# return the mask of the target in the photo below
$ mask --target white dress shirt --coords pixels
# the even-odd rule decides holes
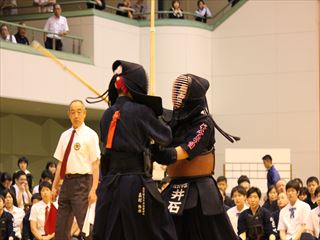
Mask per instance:
[[[44,224],[45,226],[45,218],[46,208],[48,205],[48,210],[49,212],[51,203],[50,203],[47,205],[45,202],[41,200],[42,201],[40,201],[32,206],[31,209],[29,220],[32,221],[36,222],[37,229],[38,231],[41,235],[45,235]],[[58,205],[57,202],[53,202],[54,206],[58,209]]]
[[[314,208],[311,212],[307,221],[306,228],[308,230],[312,231],[315,237],[319,237],[320,235],[320,206],[317,206],[319,207]]]
[[[309,215],[311,211],[310,206],[306,203],[298,199],[294,205],[293,207],[289,202],[283,209],[281,209],[279,217],[278,230],[285,230],[286,232],[286,239],[288,240],[292,238],[293,240],[296,236],[296,235],[300,230],[301,225],[303,225],[307,224],[307,222]],[[289,210],[293,208],[295,208],[294,212],[294,216],[292,216],[292,212],[293,211]]]
[[[100,156],[99,139],[97,133],[83,123],[80,127],[76,129],[76,130],[68,159],[66,170],[66,174],[92,174],[92,163],[101,157]],[[57,160],[62,161],[73,130],[73,128],[71,128],[62,133],[58,145],[54,154],[54,156]]]
[[[33,189],[32,194],[40,193],[39,192],[39,185],[36,185]]]
[[[196,15],[204,17],[212,17],[212,14],[209,8],[205,8],[201,9],[199,8],[195,11]]]
[[[22,194],[23,202],[25,204],[29,204],[30,202],[29,196],[27,192],[25,190]],[[12,186],[14,187],[15,190],[16,196],[16,197],[20,194],[20,190],[18,186],[16,184]]]
[[[240,213],[249,208],[247,207],[245,203],[243,209],[242,208],[240,212],[237,208],[237,206],[235,206],[227,210],[227,213],[233,228],[235,233],[237,234],[238,232],[238,220]]]
[[[45,25],[44,30],[55,33],[57,34],[47,34],[47,37],[51,38],[60,39],[61,39],[61,37],[57,35],[62,32],[66,32],[69,31],[67,20],[64,16],[61,16],[57,18],[56,16],[51,16],[47,21]]]
[[[10,43],[15,43],[16,45],[17,42],[15,36],[13,35],[8,34],[5,40],[3,41],[12,42]],[[4,40],[2,38],[1,36],[1,40]]]
[[[20,239],[22,238],[22,225],[23,219],[25,215],[25,213],[23,209],[13,206],[13,211],[11,212],[9,211],[5,208],[4,210],[12,214],[13,216],[13,229],[15,233],[15,236]]]

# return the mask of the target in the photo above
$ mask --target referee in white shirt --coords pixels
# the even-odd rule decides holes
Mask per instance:
[[[62,37],[66,35],[68,33],[69,29],[68,22],[67,24],[67,19],[63,16],[61,16],[61,14],[62,10],[60,5],[56,3],[53,7],[54,14],[55,15],[50,17],[47,21],[45,25],[44,30],[47,31],[55,33],[56,34],[49,33],[44,35],[45,47],[48,49],[53,49],[55,44],[55,50],[57,50],[62,51],[63,45],[62,41]]]
[[[96,201],[96,190],[98,183],[99,164],[100,152],[98,134],[84,124],[86,114],[86,110],[82,101],[78,100],[73,100],[69,106],[68,115],[72,124],[71,128],[62,133],[57,147],[54,156],[58,160],[59,160],[53,185],[53,194],[55,195],[59,185],[60,179],[64,179],[63,183],[61,187],[58,202],[59,206],[58,210],[55,235],[55,240],[67,240],[71,239],[71,228],[74,216],[76,218],[79,228],[82,229],[88,206]]]

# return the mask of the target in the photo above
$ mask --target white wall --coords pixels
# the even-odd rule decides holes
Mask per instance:
[[[219,159],[223,162],[225,147],[246,148],[290,148],[293,167],[293,177],[300,177],[304,179],[311,175],[320,176],[319,155],[319,1],[249,1],[238,11],[212,33],[212,51],[213,63],[212,67],[214,92],[213,96],[214,112],[222,126],[229,131],[242,137],[240,142],[232,146],[225,141],[218,138],[217,148]]]
[[[172,83],[175,78],[181,74],[186,73],[192,73],[204,77],[210,81],[212,77],[212,73],[211,68],[212,64],[211,57],[211,31],[189,27],[157,27],[156,30],[155,47],[156,45],[155,53],[156,57],[155,62],[155,69],[156,73],[155,80],[155,93],[163,97],[163,105],[168,108],[172,109],[171,96]],[[149,46],[149,28],[141,28],[140,55],[140,61],[149,73]],[[211,88],[208,93],[209,103],[211,102]]]
[[[69,102],[74,99],[80,99],[84,100],[86,96],[94,96],[94,94],[86,88],[77,80],[48,58],[36,55],[13,51],[0,48],[0,96],[8,98],[21,99],[32,101],[46,102],[56,104],[68,105]],[[101,91],[101,92],[106,89],[105,73],[103,69],[91,65],[62,60],[63,63],[73,70],[97,89]],[[105,108],[106,104],[100,104],[101,108]]]

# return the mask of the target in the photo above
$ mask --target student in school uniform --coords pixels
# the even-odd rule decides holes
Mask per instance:
[[[259,203],[261,198],[261,193],[260,189],[255,187],[251,187],[247,192],[247,200],[249,205],[249,209],[243,211],[240,215],[238,221],[238,234],[242,240],[276,240],[276,233],[277,233],[275,224],[270,212],[266,209],[264,207],[260,207]]]
[[[301,234],[304,232],[306,223],[309,216],[311,210],[308,204],[298,199],[300,186],[298,182],[291,180],[286,185],[286,191],[289,202],[286,207],[283,208],[280,212],[278,228],[280,232],[280,240],[296,239],[300,239]]]
[[[15,233],[13,229],[13,218],[12,214],[8,213],[9,212],[4,211],[5,203],[5,199],[1,194],[0,197],[0,239],[4,239],[13,240],[15,235]]]
[[[229,217],[230,221],[235,232],[237,235],[238,224],[238,220],[240,213],[249,208],[248,207],[246,204],[246,192],[244,188],[240,186],[237,186],[233,188],[231,192],[231,196],[235,204],[235,206],[229,209],[228,209],[227,213]]]
[[[218,188],[222,194],[223,200],[224,205],[228,206],[228,208],[234,207],[235,205],[234,201],[228,196],[227,197],[226,191],[228,186],[227,182],[227,178],[224,176],[219,176],[217,179],[217,184]]]
[[[318,206],[312,210],[308,219],[306,226],[306,232],[311,234],[314,238],[315,239],[320,239],[320,187],[319,187],[315,190],[316,202]]]
[[[40,184],[39,189],[40,194],[42,198],[42,200],[33,205],[31,209],[30,218],[29,216],[31,231],[35,238],[41,240],[49,240],[54,238],[55,234],[54,232],[52,233],[48,227],[48,221],[50,221],[53,219],[49,219],[50,211],[55,211],[55,213],[57,208],[58,208],[58,204],[56,202],[52,202],[52,185],[48,182],[45,181]],[[56,209],[51,209],[54,208]]]
[[[279,221],[279,217],[281,209],[283,209],[288,203],[288,199],[286,193],[281,192],[281,193],[278,194],[277,204],[278,208],[275,212],[272,212],[272,216],[275,222],[276,226],[278,226]],[[279,231],[278,234],[279,236]]]
[[[308,190],[307,199],[304,201],[309,204],[310,208],[313,209],[317,207],[318,205],[317,206],[315,191],[319,185],[319,179],[317,177],[313,176],[312,176],[307,179],[307,188]]]

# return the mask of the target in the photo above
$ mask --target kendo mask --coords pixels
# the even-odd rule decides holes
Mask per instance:
[[[208,109],[206,98],[206,93],[210,85],[206,79],[190,74],[183,74],[178,77],[174,82],[172,92],[172,99],[174,111],[174,117],[178,120],[182,120],[194,115],[194,114],[198,114],[204,110],[209,114]]]
[[[173,84],[172,99],[174,107],[173,114],[174,120],[178,121],[185,120],[197,115],[204,111],[208,115],[210,114],[209,111],[206,98],[206,93],[210,85],[207,80],[197,76],[190,74],[183,74],[176,79]],[[215,128],[226,138],[231,142],[238,141],[240,140],[240,138],[229,134],[222,130],[211,117],[213,123]]]

